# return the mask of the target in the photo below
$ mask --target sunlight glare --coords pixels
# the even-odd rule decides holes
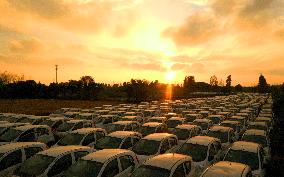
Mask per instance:
[[[168,71],[170,72],[167,72],[165,77],[168,82],[171,83],[175,77],[176,75],[176,73],[172,71]]]

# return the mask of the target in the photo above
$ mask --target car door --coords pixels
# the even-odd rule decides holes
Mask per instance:
[[[67,154],[63,156],[56,160],[56,161],[51,167],[48,171],[47,173],[47,177],[50,177],[61,174],[61,173],[69,168],[72,164],[72,158],[71,154]]]
[[[92,147],[94,144],[96,140],[95,137],[94,133],[90,133],[86,136],[85,137],[82,142],[81,144],[84,146],[88,146]]]
[[[119,170],[118,161],[116,157],[115,159],[114,159],[107,163],[103,171],[102,172],[100,177],[119,177]]]
[[[179,165],[178,165],[174,172],[173,173],[171,177],[186,177],[185,171],[183,163]]]
[[[170,148],[169,142],[168,139],[163,139],[165,140],[162,140],[160,148],[159,154],[163,154],[169,150]]]
[[[41,147],[28,147],[24,148],[25,155],[25,159],[27,159],[39,152],[45,150]]]
[[[135,164],[133,157],[129,155],[124,155],[119,157],[120,167],[120,171],[119,175],[116,176],[119,177],[127,177],[132,173],[135,168],[136,165]]]
[[[121,146],[121,149],[128,149],[132,147],[133,146],[132,143],[131,137],[127,137],[123,142]]]

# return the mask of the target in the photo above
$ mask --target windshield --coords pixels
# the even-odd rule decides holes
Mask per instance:
[[[176,128],[171,132],[174,134],[178,137],[179,140],[185,140],[189,138],[190,136],[190,131],[186,129],[182,129]]]
[[[179,125],[183,123],[182,122],[178,120],[169,120],[167,123],[168,128],[174,128]]]
[[[268,146],[267,145],[266,137],[262,136],[254,135],[244,135],[242,139],[244,141],[254,142],[260,144],[264,147]]]
[[[66,135],[66,136],[59,140],[57,144],[60,145],[64,146],[69,145],[80,145],[81,140],[83,139],[85,135],[84,134],[73,133]]]
[[[99,162],[93,161],[89,161],[81,159],[80,160],[70,167],[63,175],[65,177],[97,177],[103,165],[104,164]]]
[[[203,161],[205,160],[207,156],[207,152],[208,148],[207,146],[197,144],[185,143],[180,148],[176,150],[176,153],[187,155],[191,156],[194,162],[198,162]]]
[[[42,174],[55,159],[55,157],[53,157],[45,155],[39,154],[37,154],[35,155],[23,162],[19,169],[18,174],[20,176],[34,176]]]
[[[208,128],[208,124],[203,122],[193,122],[194,125],[196,125],[200,126],[202,130],[207,130]]]
[[[15,140],[20,134],[21,136],[22,131],[14,129],[9,129],[9,130],[5,132],[1,137],[0,135],[0,141],[2,141],[9,142]]]
[[[65,132],[70,130],[72,127],[73,129],[74,123],[71,123],[65,122],[59,126],[57,130],[57,131],[61,132]]]
[[[235,124],[225,123],[221,123],[221,126],[229,127],[234,129],[235,132],[237,129],[237,125]]]
[[[207,135],[208,136],[220,139],[221,143],[227,143],[228,141],[228,132],[214,131],[209,131]]]
[[[96,117],[94,120],[95,123],[101,123],[103,119],[101,118],[103,117]]]
[[[18,121],[16,122],[21,123],[32,123],[31,119],[25,118],[23,118]]]
[[[131,175],[130,177],[169,177],[170,175],[170,170],[169,170],[162,168],[152,166],[148,165],[142,165],[134,171]]]
[[[159,149],[160,143],[160,141],[150,140],[145,139],[141,139],[133,148],[132,151],[137,154],[140,155],[153,155],[157,153]]]
[[[107,125],[106,126],[106,130],[108,133],[118,131],[123,131],[125,127],[125,125],[115,124],[109,124]]]
[[[249,152],[248,151],[234,150],[230,149],[226,156],[225,156],[224,160],[227,161],[236,162],[245,164],[249,165],[252,169],[253,170],[255,170],[259,168],[258,157],[257,153]]]
[[[220,122],[220,118],[218,117],[209,117],[209,118],[213,123],[214,124],[219,124]]]
[[[50,120],[45,120],[42,122],[38,124],[42,125],[46,125],[50,127],[52,127],[52,126],[54,122]]]
[[[107,136],[105,137],[104,137],[99,140],[98,141],[95,145],[95,149],[114,149],[119,148],[120,145],[122,141],[122,139],[120,138],[108,136]]]
[[[156,127],[143,126],[139,128],[138,131],[138,132],[142,134],[142,136],[145,136],[156,132]]]
[[[252,129],[265,130],[266,131],[267,130],[265,126],[257,125],[249,125],[249,128],[247,129]]]

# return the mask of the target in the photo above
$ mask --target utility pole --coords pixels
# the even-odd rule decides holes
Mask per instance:
[[[57,80],[57,75],[58,65],[55,65],[56,75],[56,85],[58,83]]]

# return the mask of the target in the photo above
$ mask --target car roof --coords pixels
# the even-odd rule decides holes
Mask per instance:
[[[177,138],[176,135],[171,134],[167,133],[154,133],[149,135],[148,135],[143,138],[143,139],[154,140],[158,140],[159,141],[168,137],[173,137]]]
[[[40,142],[14,142],[16,143],[11,143],[0,146],[0,153],[4,153],[8,152],[12,150],[14,150],[24,147],[35,146],[39,147],[40,146],[45,146],[45,144]]]
[[[234,177],[241,177],[242,175],[245,171],[249,171],[250,167],[247,165],[240,163],[224,161],[220,161],[207,168],[205,172],[203,173],[202,177],[229,177],[227,176]]]
[[[68,120],[67,123],[75,123],[87,121],[88,120],[78,119],[70,119],[72,120]]]
[[[50,129],[50,127],[46,125],[33,125],[29,124],[27,125],[19,126],[14,128],[14,129],[24,131],[34,128],[46,128]]]
[[[226,121],[222,121],[221,124],[223,123],[234,124],[240,124],[240,122],[239,121],[225,120]]]
[[[216,138],[207,136],[195,136],[191,138],[186,141],[186,143],[197,144],[208,146],[209,144],[215,141],[221,142],[220,141],[220,140]]]
[[[249,122],[249,125],[258,125],[267,126],[266,122],[262,122],[258,121],[256,122]]]
[[[141,136],[139,137],[143,136],[139,133],[134,131],[117,131],[113,132],[107,135],[108,136],[115,137],[124,138],[130,136]]]
[[[247,151],[257,153],[258,150],[260,146],[259,144],[252,142],[241,141],[237,141],[233,143],[230,149],[237,150]]]
[[[250,130],[246,130],[244,134],[245,135],[253,135],[266,136],[266,131],[265,130],[253,129],[248,129]]]
[[[102,149],[104,150],[100,150],[89,154],[83,157],[82,159],[85,160],[95,161],[103,163],[107,161],[109,159],[118,155],[123,154],[135,154],[132,151],[124,149]]]
[[[162,125],[163,125],[163,123],[157,122],[149,122],[145,123],[141,126],[155,127]]]
[[[180,154],[170,153],[165,153],[167,154],[163,154],[155,156],[151,158],[145,162],[144,161],[144,165],[148,165],[162,168],[166,169],[171,170],[174,165],[181,161],[191,161],[192,163],[192,160],[190,156]]]
[[[181,121],[186,120],[186,118],[176,117],[172,117],[168,119],[168,121],[173,120],[180,120]]]
[[[85,146],[73,145],[70,145],[66,146],[61,146],[53,147],[44,151],[39,152],[38,154],[46,155],[56,157],[64,154],[69,153],[73,151],[82,150],[91,150],[92,148]]]
[[[101,131],[105,132],[105,130],[101,128],[95,128],[89,127],[87,128],[83,128],[72,131],[72,133],[86,134],[94,132]]]
[[[217,126],[212,126],[210,129],[210,131],[216,131],[227,132],[231,130],[233,131],[233,129],[229,127],[221,126],[215,125]]]
[[[213,122],[211,120],[207,119],[196,119],[192,122],[202,122],[206,123]]]
[[[198,125],[188,124],[182,124],[177,126],[174,128],[183,129],[187,129],[188,130],[199,127]]]
[[[116,122],[111,123],[113,124],[126,125],[134,123],[137,123],[137,121],[118,121]]]

